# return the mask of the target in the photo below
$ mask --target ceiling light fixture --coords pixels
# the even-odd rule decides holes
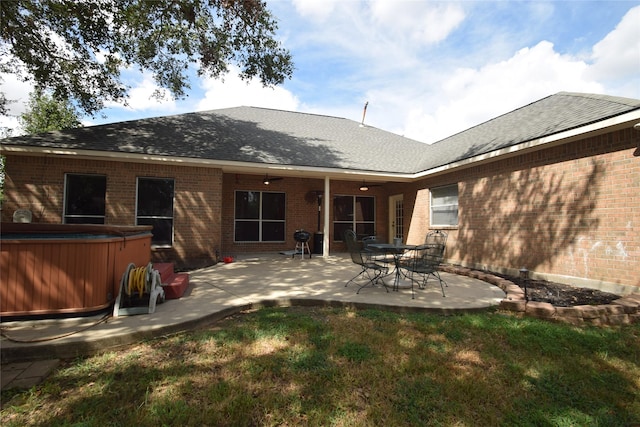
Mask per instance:
[[[268,176],[270,175],[266,174],[263,180],[263,184],[268,185],[273,182],[278,181],[284,179],[281,177],[270,177]]]
[[[361,190],[359,191],[368,191],[369,189],[369,185],[368,187],[364,181],[363,182],[359,189]]]

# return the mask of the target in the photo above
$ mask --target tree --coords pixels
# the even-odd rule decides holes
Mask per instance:
[[[0,116],[7,115],[9,110],[8,108],[10,104],[15,102],[15,100],[7,100],[5,94],[0,92]],[[13,135],[13,131],[11,128],[4,126],[0,126],[0,139],[11,137]]]
[[[19,121],[22,127],[27,134],[35,134],[55,130],[59,130],[80,127],[81,124],[76,114],[75,108],[68,102],[56,100],[50,96],[41,92],[33,92],[30,95],[27,111],[19,116]]]
[[[0,0],[0,72],[23,75],[34,82],[38,90],[49,89],[55,99],[70,99],[84,112],[92,115],[103,108],[105,101],[123,101],[129,88],[121,81],[121,69],[133,67],[152,73],[158,86],[177,98],[184,97],[189,86],[188,74],[192,65],[197,64],[198,74],[217,78],[227,72],[230,64],[239,66],[243,79],[258,77],[265,86],[280,84],[292,75],[293,65],[290,55],[275,38],[276,22],[261,0],[168,0],[156,1],[134,0]]]

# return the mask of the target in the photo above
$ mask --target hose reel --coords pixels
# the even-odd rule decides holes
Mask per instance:
[[[134,263],[130,263],[125,270],[120,283],[120,289],[114,306],[113,317],[117,317],[121,315],[151,314],[155,312],[156,304],[165,302],[165,293],[161,281],[160,273],[154,269],[152,263],[141,267],[136,267]]]

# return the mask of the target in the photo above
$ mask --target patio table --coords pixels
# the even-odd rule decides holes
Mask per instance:
[[[367,246],[371,248],[376,252],[393,255],[395,267],[394,269],[395,271],[394,283],[392,288],[394,291],[398,291],[402,279],[400,271],[400,261],[402,257],[406,252],[412,250],[414,250],[418,247],[415,245],[399,244],[399,245],[387,243],[372,243]]]

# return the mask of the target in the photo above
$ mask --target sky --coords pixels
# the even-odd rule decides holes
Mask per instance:
[[[426,143],[432,143],[548,96],[562,91],[604,94],[640,99],[640,1],[447,1],[437,2],[413,0],[267,0],[267,6],[278,21],[277,37],[291,53],[295,66],[293,77],[275,88],[265,88],[257,81],[246,82],[239,79],[234,69],[221,81],[193,76],[187,99],[158,101],[151,96],[156,87],[149,75],[124,70],[125,83],[131,86],[128,106],[111,104],[96,117],[83,117],[84,126],[143,118],[242,106],[261,107],[340,117],[362,122],[366,102],[365,124]],[[0,126],[17,127],[16,115],[22,113],[31,88],[10,76],[4,76],[5,82],[0,88],[8,98],[19,100],[12,106],[11,117],[0,117]]]

